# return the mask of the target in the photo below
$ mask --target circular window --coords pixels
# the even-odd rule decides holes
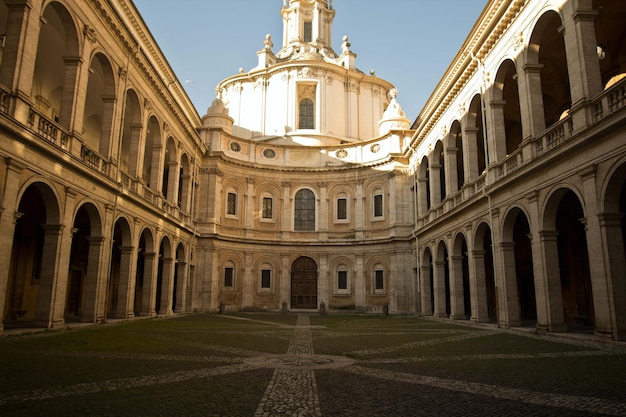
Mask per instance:
[[[275,150],[273,149],[269,149],[269,148],[263,150],[263,156],[266,158],[270,159],[275,158],[276,154]]]
[[[373,144],[370,149],[372,153],[377,153],[379,152],[381,148],[380,144]]]
[[[340,159],[343,159],[347,157],[348,156],[348,152],[345,149],[341,149],[336,151],[336,157]]]
[[[231,142],[230,145],[230,150],[234,152],[240,152],[241,150],[241,146],[239,143],[235,142]]]

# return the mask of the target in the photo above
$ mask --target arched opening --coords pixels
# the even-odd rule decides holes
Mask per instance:
[[[551,126],[567,116],[571,105],[571,99],[569,78],[566,53],[563,35],[563,24],[559,16],[556,12],[551,11],[546,13],[539,19],[530,39],[529,52],[529,64],[539,64],[544,119],[546,128]]]
[[[186,267],[185,252],[183,244],[179,243],[176,250],[176,256],[174,270],[172,300],[172,312],[183,312],[185,303],[186,273]]]
[[[420,185],[423,185],[422,188],[423,201],[425,202],[425,211],[420,214],[425,215],[432,205],[430,187],[431,189],[430,175],[430,171],[428,157],[424,156],[420,165]]]
[[[470,104],[468,115],[468,123],[466,131],[468,151],[467,155],[470,171],[473,177],[482,175],[486,168],[485,141],[485,133],[483,127],[484,123],[482,99],[480,95],[475,95]]]
[[[464,162],[463,145],[463,140],[461,126],[460,122],[457,120],[455,120],[452,125],[450,131],[450,135],[451,141],[456,149],[456,159],[455,163],[456,167],[457,190],[460,190],[463,186],[465,182]]]
[[[421,313],[425,316],[432,316],[435,310],[434,303],[434,284],[433,279],[432,256],[430,248],[426,247],[421,257],[420,274],[420,278],[421,286],[420,290],[421,294]]]
[[[106,295],[99,292],[100,280],[101,255],[103,250],[102,229],[101,220],[95,205],[88,203],[80,207],[74,219],[72,245],[70,257],[70,279],[68,283],[68,290],[66,311],[70,315],[70,300],[78,303],[78,311],[72,311],[74,316],[80,316],[80,321],[93,322],[101,320],[103,316],[100,300]],[[78,298],[69,298],[77,294]],[[69,315],[68,320],[73,316]]]
[[[317,289],[318,285],[317,268],[316,262],[311,258],[303,256],[296,259],[291,266],[291,308],[296,309],[317,309]]]
[[[449,318],[451,314],[451,302],[450,279],[449,257],[447,248],[444,242],[442,241],[438,245],[435,277],[436,281],[435,286],[437,290],[435,306],[438,317],[444,316]],[[440,303],[443,305],[438,305]]]
[[[610,88],[618,82],[626,77],[626,27],[623,23],[626,19],[626,3],[621,0],[593,0],[593,9],[599,13],[595,19],[596,38],[599,47],[598,56],[600,60],[600,68],[602,80],[602,85],[606,88]]]
[[[561,198],[556,214],[557,247],[563,306],[564,318],[569,330],[579,330],[592,329],[594,325],[594,310],[588,252],[583,209],[577,196],[573,192],[568,190]]]
[[[469,320],[472,314],[471,307],[471,295],[469,269],[469,260],[467,243],[464,234],[459,234],[455,240],[452,261],[454,277],[455,294],[451,295],[455,306],[454,319],[464,319]]]
[[[153,285],[152,282],[155,258],[153,236],[149,229],[145,229],[140,236],[138,247],[135,282],[135,288],[134,315],[151,316],[150,299]]]
[[[137,178],[138,159],[142,153],[140,153],[141,121],[141,109],[138,96],[133,90],[128,90],[126,93],[125,101],[121,149],[121,153],[118,157],[120,162],[120,169],[132,178]]]
[[[167,138],[162,175],[162,194],[165,199],[173,203],[178,198],[177,187],[180,173],[177,158],[177,152],[176,145],[173,138],[171,136]]]
[[[315,124],[314,103],[311,98],[304,98],[300,101],[299,110],[299,120],[298,129],[315,129]]]
[[[162,143],[161,142],[161,130],[160,125],[156,117],[151,116],[148,122],[148,125],[146,133],[145,148],[143,152],[143,164],[142,177],[148,187],[154,191],[158,190],[160,157]]]
[[[494,86],[494,104],[493,108],[496,133],[495,140],[498,141],[504,138],[505,143],[497,143],[496,147],[498,150],[498,158],[502,158],[516,151],[522,141],[522,130],[519,93],[517,81],[517,71],[514,63],[510,60],[506,60],[501,65],[496,75]],[[505,152],[499,150],[502,148]]]
[[[497,322],[497,303],[493,249],[490,227],[485,223],[481,223],[477,229],[474,246],[474,250],[472,253],[476,275],[475,279],[476,283],[476,308],[471,309],[476,312],[476,320],[480,322],[486,321],[493,322]]]
[[[98,53],[92,59],[89,69],[89,76],[84,107],[82,137],[85,143],[88,147],[106,157],[111,154],[110,146],[111,142],[112,120],[114,112],[115,101],[115,89],[113,73],[109,60],[102,54]]]
[[[316,206],[314,193],[308,189],[300,189],[295,196],[294,219],[294,230],[299,231],[315,231],[316,216],[315,212]]]
[[[435,196],[434,203],[437,204],[443,201],[446,196],[446,187],[445,164],[445,157],[443,145],[442,141],[437,141],[433,154],[433,163],[431,167],[434,171],[432,177],[435,185],[439,184],[436,189],[433,189],[433,195]]]
[[[528,220],[523,212],[518,211],[513,228],[514,255],[515,263],[515,269],[518,293],[520,316],[522,324],[527,323],[534,325],[537,320],[536,298],[534,280],[532,252],[530,236],[530,228]]]
[[[178,191],[178,197],[177,201],[178,205],[183,212],[187,213],[189,212],[190,196],[191,176],[189,159],[186,154],[183,154],[181,158],[181,163],[179,172]]]
[[[158,259],[156,285],[155,310],[156,314],[170,315],[172,311],[173,277],[174,277],[172,251],[170,240],[166,237],[164,237],[161,242],[158,255]]]
[[[32,92],[36,107],[44,116],[68,129],[74,104],[74,91],[80,63],[77,32],[70,14],[62,4],[53,1],[46,6],[43,12],[43,23],[40,29],[34,72]]]
[[[132,307],[129,299],[133,285],[130,275],[131,267],[130,269],[132,250],[130,243],[130,228],[126,220],[122,218],[116,221],[113,233],[113,240],[111,243],[111,260],[109,282],[107,289],[107,302],[106,306],[107,318],[125,318],[132,317],[130,310]]]
[[[37,183],[29,186],[20,199],[16,216],[15,228],[9,270],[9,279],[3,317],[7,327],[16,327],[29,326],[40,321],[47,321],[50,316],[50,305],[49,301],[52,294],[52,281],[54,280],[59,230],[58,223],[58,207],[55,196],[47,185]]]

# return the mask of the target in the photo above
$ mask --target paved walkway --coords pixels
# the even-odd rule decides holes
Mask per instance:
[[[376,380],[384,384],[400,383],[432,389],[444,390],[448,399],[452,393],[476,395],[497,400],[513,401],[517,404],[529,404],[554,410],[556,415],[562,412],[568,415],[584,414],[626,416],[626,402],[590,397],[575,396],[493,385],[384,369],[383,365],[421,362],[422,357],[385,357],[376,360],[376,355],[423,346],[430,346],[492,335],[503,330],[481,331],[469,330],[447,334],[445,330],[439,329],[436,336],[430,339],[348,352],[348,356],[371,356],[368,360],[355,361],[346,356],[316,355],[313,348],[313,338],[308,315],[299,315],[295,328],[280,324],[271,323],[275,326],[294,329],[287,352],[282,355],[272,355],[262,352],[214,345],[198,344],[198,348],[227,353],[232,356],[189,356],[83,352],[47,352],[50,356],[55,354],[114,358],[205,362],[213,366],[170,373],[83,383],[77,385],[6,394],[0,394],[0,406],[11,403],[19,403],[101,392],[160,385],[197,379],[213,378],[221,375],[238,373],[243,374],[262,367],[273,369],[273,375],[256,409],[254,416],[286,416],[319,417],[323,416],[316,379],[316,370],[322,370],[352,375],[363,379]],[[504,359],[587,357],[610,355],[624,355],[626,351],[623,346],[601,345],[590,342],[572,340],[563,342],[589,348],[575,351],[533,354],[488,354],[433,357],[429,355],[427,361],[439,361]],[[325,337],[332,337],[332,332],[326,332]],[[515,415],[533,415],[521,412]],[[397,410],[393,415],[401,415]]]

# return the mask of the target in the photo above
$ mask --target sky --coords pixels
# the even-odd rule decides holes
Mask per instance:
[[[373,69],[377,76],[393,84],[400,91],[397,98],[409,120],[414,121],[463,43],[486,4],[488,0],[333,0],[333,8],[337,11],[333,22],[332,47],[339,54],[343,36],[348,35],[352,51],[357,54],[356,67],[367,74]],[[283,0],[152,0],[133,0],[164,55],[201,116],[205,114],[207,109],[216,96],[215,88],[220,81],[239,72],[240,67],[248,71],[257,65],[257,51],[262,49],[266,34],[270,34],[274,45],[273,52],[277,53],[282,47],[283,22],[280,13]]]

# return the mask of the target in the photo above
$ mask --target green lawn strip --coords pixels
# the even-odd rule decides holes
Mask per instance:
[[[432,361],[393,363],[369,363],[364,366],[404,373],[409,373],[446,379],[457,380],[542,392],[589,397],[594,397],[624,402],[626,389],[626,355],[607,355],[601,356],[566,357],[522,359],[499,359]]]
[[[358,315],[359,316],[341,315],[325,315],[323,316],[311,315],[310,320],[312,326],[323,326],[329,329],[348,332],[353,331],[359,331],[364,328],[366,329],[380,331],[395,331],[398,329],[410,329],[414,328],[429,329],[456,330],[464,328],[462,326],[451,323],[445,323],[413,316],[398,316]]]
[[[3,415],[17,417],[46,416],[50,417],[83,416],[95,417],[106,416],[183,416],[187,417],[200,416],[249,416],[253,415],[271,378],[272,370],[260,369],[244,373],[236,373],[172,383],[167,383],[135,388],[74,395],[49,399],[7,403],[2,408]]]

